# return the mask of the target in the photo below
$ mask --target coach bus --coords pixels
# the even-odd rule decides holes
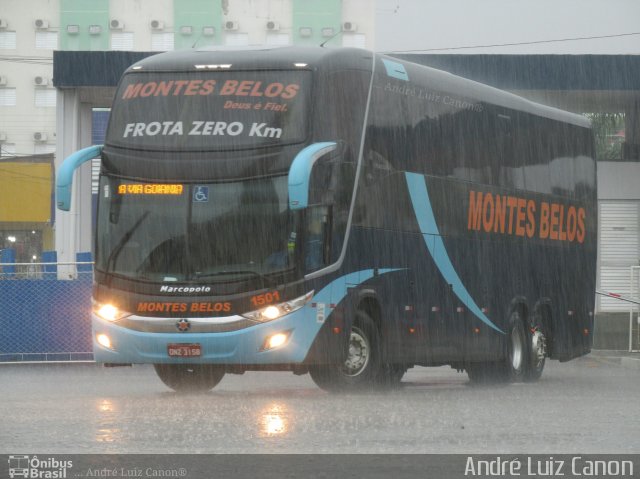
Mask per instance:
[[[285,47],[235,51],[201,50],[170,52],[149,57],[128,68],[117,87],[104,146],[87,147],[66,159],[57,176],[57,202],[60,209],[69,209],[73,171],[86,160],[101,157],[96,233],[92,323],[95,361],[108,365],[153,364],[161,380],[173,390],[210,390],[228,373],[262,370],[289,370],[296,374],[309,373],[319,387],[333,391],[398,384],[409,367],[447,365],[467,373],[471,381],[536,381],[547,359],[566,361],[588,353],[592,344],[596,254],[596,170],[592,132],[588,120],[454,75],[365,50]]]

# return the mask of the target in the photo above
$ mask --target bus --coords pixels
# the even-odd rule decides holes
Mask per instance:
[[[448,366],[467,373],[471,381],[535,381],[541,376],[546,359],[566,361],[589,353],[592,344],[595,289],[597,216],[594,142],[589,120],[445,72],[360,49],[282,47],[232,51],[210,49],[170,52],[151,56],[127,68],[116,90],[104,145],[84,149],[67,158],[57,174],[58,208],[69,209],[73,170],[90,158],[101,157],[96,227],[92,325],[95,361],[111,366],[150,363],[166,386],[177,391],[209,391],[228,373],[269,370],[309,374],[318,386],[330,392],[397,385],[411,366]]]

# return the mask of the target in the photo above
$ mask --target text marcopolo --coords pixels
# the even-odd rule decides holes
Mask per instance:
[[[181,121],[163,121],[127,123],[124,129],[123,138],[136,137],[169,136],[181,136],[186,134],[188,136],[238,136],[244,134],[251,137],[264,138],[280,138],[283,132],[281,128],[277,128],[269,126],[265,123],[255,122],[248,126],[241,122],[207,121],[194,120],[189,124],[185,124]]]

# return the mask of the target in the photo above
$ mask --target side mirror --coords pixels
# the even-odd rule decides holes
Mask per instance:
[[[307,208],[309,199],[309,186],[312,169],[317,160],[326,154],[335,150],[338,146],[336,142],[322,142],[312,144],[306,147],[297,154],[292,163],[289,171],[288,178],[289,205],[291,210],[299,210]]]
[[[71,191],[74,171],[82,164],[92,159],[100,156],[104,145],[96,145],[77,151],[65,159],[59,169],[56,179],[56,198],[58,210],[69,211],[71,204]]]

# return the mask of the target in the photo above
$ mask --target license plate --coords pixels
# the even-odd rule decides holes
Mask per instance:
[[[190,344],[168,344],[167,347],[169,357],[197,357],[201,356],[201,345],[197,343]]]

